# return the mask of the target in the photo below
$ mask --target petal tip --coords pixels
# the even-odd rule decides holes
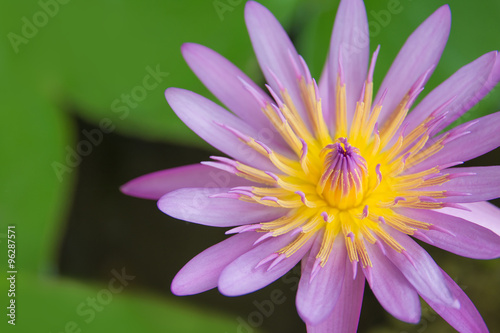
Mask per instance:
[[[202,53],[205,52],[210,51],[214,52],[209,48],[203,45],[196,43],[190,42],[186,42],[188,43],[183,43],[181,47],[181,52],[184,58],[189,65],[189,60],[197,56],[203,58],[205,57],[206,53]]]
[[[126,195],[142,199],[157,200],[158,198],[156,191],[147,186],[143,181],[145,177],[143,176],[133,179],[119,187],[120,192]]]
[[[170,288],[170,289],[172,293],[173,294],[177,296],[186,296],[195,294],[198,292],[195,292],[189,291],[188,285],[185,280],[183,283],[181,276],[180,278],[180,276],[182,273],[182,268],[177,274],[172,281]]]
[[[327,313],[327,314],[321,316],[317,316],[309,311],[307,313],[302,310],[298,305],[297,307],[297,311],[300,317],[305,323],[308,326],[315,326],[319,325],[325,321],[331,313]]]
[[[129,185],[131,181],[128,182],[124,184],[119,187],[120,192],[124,193],[122,194],[130,195],[129,192],[130,185]]]
[[[188,43],[183,43],[181,46],[181,52],[184,57],[185,57],[194,51],[194,49],[200,46],[202,45],[200,45],[195,43],[187,42]]]
[[[135,193],[133,183],[134,185],[134,180],[132,180],[128,182],[119,187],[119,191],[125,195],[137,197],[138,196],[133,193]]]
[[[451,10],[448,4],[444,4],[446,5],[441,6],[435,13],[440,16],[440,20],[441,19],[443,23],[446,23],[446,26],[451,28],[451,20],[452,16],[451,14]]]
[[[441,13],[441,15],[445,15],[450,17],[451,19],[451,10],[449,4],[445,4],[438,8],[437,12]]]
[[[224,283],[224,279],[222,279],[222,275],[221,274],[217,288],[221,294],[227,297],[234,297],[242,295],[240,294],[242,293],[238,293],[229,286],[228,286]]]
[[[171,292],[176,296],[185,296],[188,294],[184,292],[183,293],[183,289],[181,285],[177,284],[175,278],[174,279],[170,287]]]
[[[171,193],[168,193],[164,195],[157,201],[157,206],[159,210],[168,215],[170,215],[169,212],[169,207],[170,207],[168,203],[169,199],[169,194]]]
[[[247,24],[256,17],[262,16],[267,17],[265,16],[271,14],[271,13],[266,7],[259,3],[255,1],[248,1],[245,6],[244,16],[247,23]]]
[[[420,321],[421,317],[421,313],[419,310],[418,314],[415,314],[414,316],[403,318],[397,318],[405,322],[412,324],[418,324]]]
[[[245,6],[245,11],[250,10],[255,10],[253,9],[263,8],[264,6],[259,3],[255,1],[247,1],[246,5]]]
[[[171,98],[172,98],[172,95],[176,93],[177,89],[178,88],[170,87],[166,89],[164,93],[165,95],[165,99],[166,97],[167,101]]]
[[[172,103],[177,99],[180,97],[183,97],[180,95],[187,94],[194,94],[194,93],[188,90],[180,88],[174,87],[170,87],[166,89],[164,94],[167,101],[170,105],[172,108]]]

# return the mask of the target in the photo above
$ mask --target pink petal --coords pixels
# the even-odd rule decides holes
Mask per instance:
[[[369,58],[369,36],[367,16],[364,4],[362,0],[342,0],[339,5],[331,38],[328,62],[329,92],[328,105],[324,105],[327,115],[327,121],[333,117],[335,111],[336,89],[339,64],[339,52],[342,52],[343,79],[346,85],[348,121],[350,124],[356,107],[356,103],[359,99],[367,75]]]
[[[333,310],[342,290],[344,278],[346,260],[346,249],[343,237],[336,237],[330,256],[324,267],[320,269],[311,281],[311,275],[316,260],[316,256],[320,249],[322,241],[322,233],[320,233],[316,239],[314,244],[308,257],[303,259],[302,263],[303,267],[302,274],[298,288],[296,300],[297,309],[301,317],[307,324],[316,325],[325,320]]]
[[[465,112],[470,109],[474,106],[481,100],[497,85],[500,80],[500,58],[497,51],[496,61],[490,74],[490,75],[482,88],[476,95],[473,99],[471,99],[463,108]]]
[[[254,129],[237,117],[213,102],[193,92],[177,88],[168,88],[165,93],[168,102],[179,118],[192,130],[208,143],[217,149],[243,163],[270,171],[279,172],[267,158],[251,148],[227,129],[219,125],[222,124],[230,127],[246,135],[253,137],[259,136]]]
[[[261,103],[273,103],[270,97],[245,74],[229,61],[214,51],[204,46],[191,43],[187,43],[182,46],[183,55],[188,64],[193,71],[208,89],[230,110],[255,129],[259,129],[261,136],[254,139],[262,141],[262,137],[272,136],[272,142],[279,142],[281,147],[286,146],[281,137],[275,130],[268,119],[261,110]],[[246,82],[258,95],[260,99],[256,99],[247,89],[241,81]]]
[[[188,64],[193,71],[208,89],[230,110],[254,127],[269,126],[269,122],[263,113],[261,112],[260,107],[256,100],[245,88],[239,79],[241,79],[246,82],[259,93],[262,99],[270,103],[272,102],[266,93],[259,87],[245,74],[233,64],[216,52],[202,45],[191,43],[187,43],[182,46],[182,52],[185,59]]]
[[[380,303],[391,315],[400,320],[411,323],[416,323],[420,320],[421,310],[420,302],[418,294],[414,288],[402,274],[381,251],[376,245],[366,244],[370,259],[372,261],[373,267],[367,269],[363,268],[366,277],[374,294]]]
[[[253,243],[262,235],[256,232],[248,232],[235,235],[207,249],[200,253],[188,262],[177,274],[172,282],[171,289],[174,294],[179,296],[197,294],[216,287],[220,274],[224,268],[238,257],[248,251],[253,247]]]
[[[439,186],[436,186],[424,188],[421,190],[443,190],[462,193],[467,193],[467,195],[457,195],[451,196],[441,199],[444,202],[457,202],[459,203],[484,201],[494,199],[500,197],[500,166],[489,166],[487,167],[476,167],[452,168],[443,170],[442,174],[459,175],[464,173],[472,175],[456,177]]]
[[[413,236],[423,241],[428,242],[427,237],[432,241],[430,244],[456,254],[467,257],[478,259],[491,259],[500,257],[500,236],[488,229],[470,222],[461,218],[441,213],[440,211],[401,208],[397,208],[397,212],[405,216],[424,222],[431,223],[441,229],[448,231],[449,233],[438,230],[424,230],[418,231],[424,235],[422,238],[418,233]]]
[[[165,194],[172,191],[182,188],[191,187],[233,187],[251,184],[248,180],[218,169],[200,164],[193,164],[159,171],[147,174],[134,179],[121,186],[120,189],[124,194],[141,198],[157,200]]]
[[[466,123],[459,126],[450,131],[465,131],[470,133],[457,138],[447,143],[439,152],[423,161],[409,170],[409,172],[416,172],[428,169],[436,166],[458,161],[464,162],[484,154],[500,146],[500,135],[497,134],[500,127],[500,112],[494,113]]]
[[[348,257],[346,257],[346,265],[344,282],[342,286],[342,291],[336,304],[333,311],[327,319],[318,325],[307,325],[307,333],[355,333],[357,330],[361,308],[364,290],[365,280],[364,275],[359,272],[353,281],[353,272],[352,265]]]
[[[330,105],[331,105],[329,89],[329,83],[330,81],[329,76],[329,72],[328,59],[322,71],[318,85],[320,97],[322,102],[322,109],[324,118],[327,122],[327,124],[331,124],[331,117],[333,117],[333,113],[329,111],[331,109]]]
[[[422,296],[425,301],[444,319],[454,328],[459,332],[464,333],[487,333],[488,329],[481,316],[472,302],[456,283],[443,271],[442,273],[448,288],[452,293],[454,297],[460,302],[460,308],[447,307],[442,304],[434,302],[434,300]]]
[[[387,88],[387,93],[379,119],[379,123],[383,124],[397,106],[416,80],[432,67],[437,65],[443,51],[449,35],[451,23],[451,14],[448,5],[444,5],[437,10],[413,32],[402,48],[394,61],[379,90],[375,101],[378,101]]]
[[[294,240],[295,235],[288,233],[287,234],[270,239],[258,245],[251,250],[239,257],[224,269],[219,279],[218,287],[220,292],[227,296],[237,296],[253,292],[266,286],[282,276],[296,265],[310,248],[312,244],[312,239],[289,257],[283,260],[272,268],[268,270],[272,262],[256,267],[261,261],[270,255],[277,252]]]
[[[387,226],[386,230],[399,244],[405,248],[406,253],[399,253],[389,247],[387,251],[387,256],[413,286],[422,297],[426,297],[433,300],[437,303],[441,303],[451,306],[460,306],[446,285],[444,278],[439,267],[430,256],[429,254],[407,235],[388,227]]]
[[[238,199],[228,198],[210,197],[214,195],[228,192],[231,188],[184,188],[169,193],[163,196],[158,202],[158,206],[161,211],[175,218],[204,225],[223,227],[235,226],[263,222],[271,221],[284,215],[289,210],[281,208],[270,207],[255,203],[246,202]]]
[[[483,89],[485,83],[490,75],[498,53],[495,51],[486,54],[460,69],[448,79],[428,94],[413,110],[406,119],[409,125],[406,131],[408,134],[422,122],[438,107],[453,99],[443,112],[448,112],[446,118],[434,131],[437,133],[455,120],[465,112],[464,106],[474,99],[479,92]]]
[[[475,202],[473,203],[465,203],[461,205],[470,211],[467,211],[462,209],[450,208],[444,208],[439,210],[439,212],[465,219],[477,225],[482,226],[494,232],[498,235],[500,235],[500,209],[494,205],[488,202]]]
[[[305,106],[300,92],[297,74],[303,75],[306,74],[302,71],[300,59],[293,44],[287,34],[278,21],[270,11],[259,3],[252,1],[248,1],[245,8],[245,19],[250,38],[256,55],[261,68],[267,81],[276,93],[280,92],[280,83],[286,88],[303,120],[307,123],[308,119]]]

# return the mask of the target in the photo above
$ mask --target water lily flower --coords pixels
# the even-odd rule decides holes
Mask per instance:
[[[394,317],[409,323],[417,323],[421,315],[420,297],[459,332],[487,332],[487,327],[469,298],[414,239],[424,242],[462,256],[480,259],[498,258],[500,254],[500,210],[486,201],[500,197],[500,166],[456,167],[499,146],[500,112],[467,122],[450,130],[444,130],[486,95],[500,79],[500,61],[496,51],[485,54],[458,71],[414,105],[440,58],[449,35],[451,18],[449,6],[442,6],[418,27],[403,45],[375,96],[373,90],[373,75],[380,47],[370,56],[366,10],[362,0],[342,0],[336,16],[328,58],[319,83],[312,77],[306,64],[275,17],[261,4],[251,1],[246,4],[245,17],[251,41],[267,83],[267,93],[221,55],[201,45],[185,44],[181,50],[191,69],[208,88],[231,112],[194,92],[176,88],[166,89],[166,99],[179,118],[202,138],[227,156],[213,156],[211,161],[157,172],[137,178],[121,187],[125,194],[156,200],[161,211],[175,218],[209,226],[234,227],[225,233],[234,235],[199,254],[186,264],[175,277],[171,289],[177,295],[195,294],[217,287],[223,295],[233,296],[251,293],[275,281],[300,262],[301,276],[296,298],[297,309],[309,332],[356,332],[365,284],[365,279],[380,303]]]

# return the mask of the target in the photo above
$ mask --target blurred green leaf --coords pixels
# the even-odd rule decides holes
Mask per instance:
[[[65,121],[65,116],[56,108],[48,103],[33,87],[32,82],[16,73],[12,67],[7,66],[5,59],[0,59],[0,76],[9,80],[0,80],[0,89],[2,93],[2,119],[0,123],[0,155],[2,159],[0,166],[0,234],[7,234],[7,225],[16,225],[18,257],[17,267],[24,272],[37,272],[41,269],[51,269],[47,265],[56,247],[59,235],[62,230],[60,223],[67,208],[69,187],[75,173],[74,168],[69,168],[58,177],[54,163],[65,163],[65,147],[69,147],[71,126]],[[1,267],[5,267],[3,259],[7,252],[2,245],[2,260]],[[1,55],[6,52],[0,47]],[[6,241],[0,238],[0,242]]]
[[[66,4],[60,4],[56,1],[45,0],[53,5],[46,11],[38,2],[24,3],[9,1],[9,7],[0,9],[0,23],[4,31],[23,37],[23,29],[30,32],[29,25],[33,24],[33,37],[22,43],[7,39],[3,40],[18,74],[35,81],[39,88],[55,103],[76,111],[89,121],[98,123],[104,118],[110,118],[120,132],[156,139],[164,139],[177,142],[201,144],[201,140],[178,119],[168,106],[163,95],[164,90],[171,86],[182,87],[209,95],[182,59],[180,47],[184,42],[195,42],[204,44],[216,50],[244,69],[252,71],[257,68],[250,42],[246,32],[243,13],[245,1],[209,1],[203,0],[183,1],[154,1],[112,0],[70,1]],[[287,22],[298,0],[273,0],[266,3],[276,14],[281,21]],[[47,23],[36,26],[41,13],[51,11],[53,15],[47,19]]]

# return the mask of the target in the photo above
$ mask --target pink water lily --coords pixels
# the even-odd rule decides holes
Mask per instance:
[[[373,92],[373,74],[380,47],[370,57],[368,39],[368,24],[363,0],[341,0],[333,30],[328,60],[318,85],[312,77],[306,64],[275,17],[264,6],[252,1],[246,4],[245,19],[253,46],[267,83],[268,94],[225,58],[202,45],[184,44],[181,50],[189,66],[214,95],[232,112],[195,93],[171,87],[165,93],[168,102],[180,119],[203,139],[229,157],[212,157],[212,161],[158,172],[137,178],[121,187],[124,193],[142,198],[159,199],[158,206],[163,212],[176,218],[205,225],[233,228],[225,233],[234,235],[197,255],[180,270],[172,284],[173,293],[179,295],[195,294],[217,287],[222,294],[232,296],[253,292],[275,281],[300,262],[302,271],[296,299],[297,309],[309,332],[356,332],[365,284],[365,279],[382,306],[395,317],[408,323],[418,323],[421,313],[420,297],[459,332],[487,332],[487,327],[469,298],[413,238],[465,257],[487,259],[500,257],[500,210],[486,201],[500,196],[500,166],[478,167],[456,167],[499,146],[500,112],[465,123],[448,131],[442,131],[473,106],[500,81],[500,63],[496,51],[488,53],[460,69],[430,93],[417,106],[413,105],[439,61],[449,35],[451,17],[448,5],[438,8],[406,41],[374,97]]]

